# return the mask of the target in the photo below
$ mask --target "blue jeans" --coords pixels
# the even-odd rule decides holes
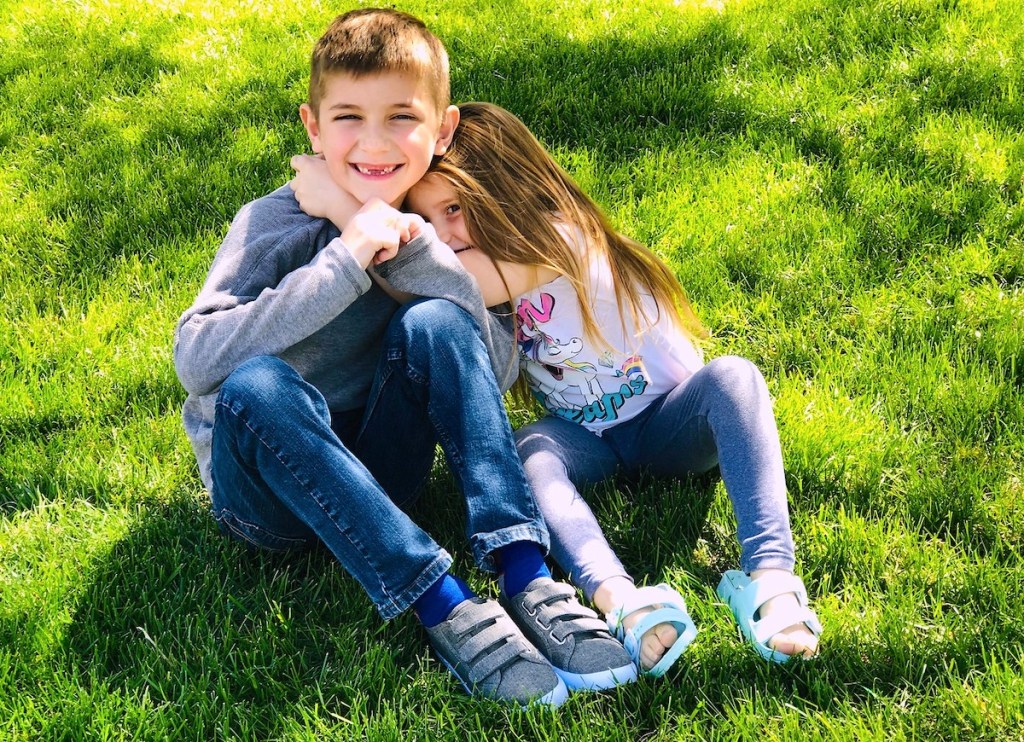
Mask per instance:
[[[600,583],[611,577],[631,578],[608,544],[592,512],[577,490],[621,472],[634,473],[643,470],[664,478],[706,472],[718,465],[733,507],[741,550],[741,568],[747,572],[765,568],[793,569],[795,563],[780,444],[767,386],[757,367],[740,357],[722,357],[709,362],[689,379],[653,403],[638,416],[596,435],[579,425],[550,415],[517,431],[517,444],[527,475],[550,531],[552,556],[590,600]]]
[[[451,557],[400,508],[417,497],[430,472],[439,442],[467,501],[467,533],[478,565],[492,570],[491,552],[515,541],[533,541],[548,549],[548,536],[518,458],[500,394],[477,325],[469,315],[446,300],[428,299],[402,306],[389,325],[366,409],[332,416],[321,393],[281,359],[264,355],[241,364],[225,381],[217,399],[212,448],[212,510],[223,531],[254,546],[278,550],[304,548],[321,541],[368,594],[385,620],[400,614],[451,567]]]

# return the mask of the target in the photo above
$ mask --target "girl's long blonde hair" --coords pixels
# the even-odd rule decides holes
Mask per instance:
[[[472,244],[493,261],[546,267],[569,279],[580,301],[585,335],[591,340],[608,346],[593,315],[594,297],[590,296],[586,256],[570,245],[559,231],[559,225],[567,225],[570,238],[577,228],[590,255],[604,257],[610,266],[620,315],[625,319],[626,310],[641,333],[659,320],[662,311],[694,340],[706,335],[674,274],[651,250],[616,231],[596,203],[580,189],[515,115],[489,102],[460,104],[461,119],[447,153],[435,164],[431,172],[444,178],[455,189]],[[651,318],[644,309],[641,292],[645,290],[654,298],[658,313]]]

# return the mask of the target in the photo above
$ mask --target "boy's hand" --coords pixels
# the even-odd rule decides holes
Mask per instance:
[[[340,188],[332,178],[325,162],[320,156],[296,155],[290,161],[291,166],[297,173],[289,183],[302,210],[310,216],[329,219],[341,230],[360,208],[359,202],[347,192]]]
[[[409,241],[419,234],[423,221],[418,215],[401,213],[378,198],[374,198],[368,202],[350,219],[342,232],[342,240],[364,268],[372,263],[376,265],[394,257],[401,245]]]

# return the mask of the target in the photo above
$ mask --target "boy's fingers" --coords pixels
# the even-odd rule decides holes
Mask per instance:
[[[375,264],[380,264],[394,257],[397,252],[397,245],[390,245],[377,251],[374,256],[373,260]]]
[[[323,162],[324,158],[322,154],[314,155],[298,154],[292,156],[290,159],[290,167],[293,169],[298,171],[309,164],[318,160]]]
[[[388,204],[378,197],[371,197],[362,207],[361,211],[366,212],[372,212],[385,211],[391,209],[391,208]]]
[[[404,214],[404,226],[407,237],[406,236],[406,241],[410,240],[418,235],[424,222],[421,217],[415,214]]]

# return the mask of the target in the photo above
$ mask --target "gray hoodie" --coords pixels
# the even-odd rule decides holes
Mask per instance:
[[[174,362],[178,377],[188,393],[183,410],[184,423],[206,488],[211,489],[210,460],[215,401],[221,384],[243,361],[265,354],[284,359],[323,394],[331,411],[355,410],[365,405],[378,361],[383,333],[398,304],[375,283],[342,243],[338,229],[329,220],[313,218],[302,212],[288,185],[245,205],[236,216],[214,260],[205,283],[193,305],[181,316],[174,334]],[[374,268],[393,288],[410,294],[448,299],[469,312],[480,326],[501,391],[510,388],[517,372],[509,324],[484,308],[478,286],[428,224],[418,236],[400,249],[396,257]]]

